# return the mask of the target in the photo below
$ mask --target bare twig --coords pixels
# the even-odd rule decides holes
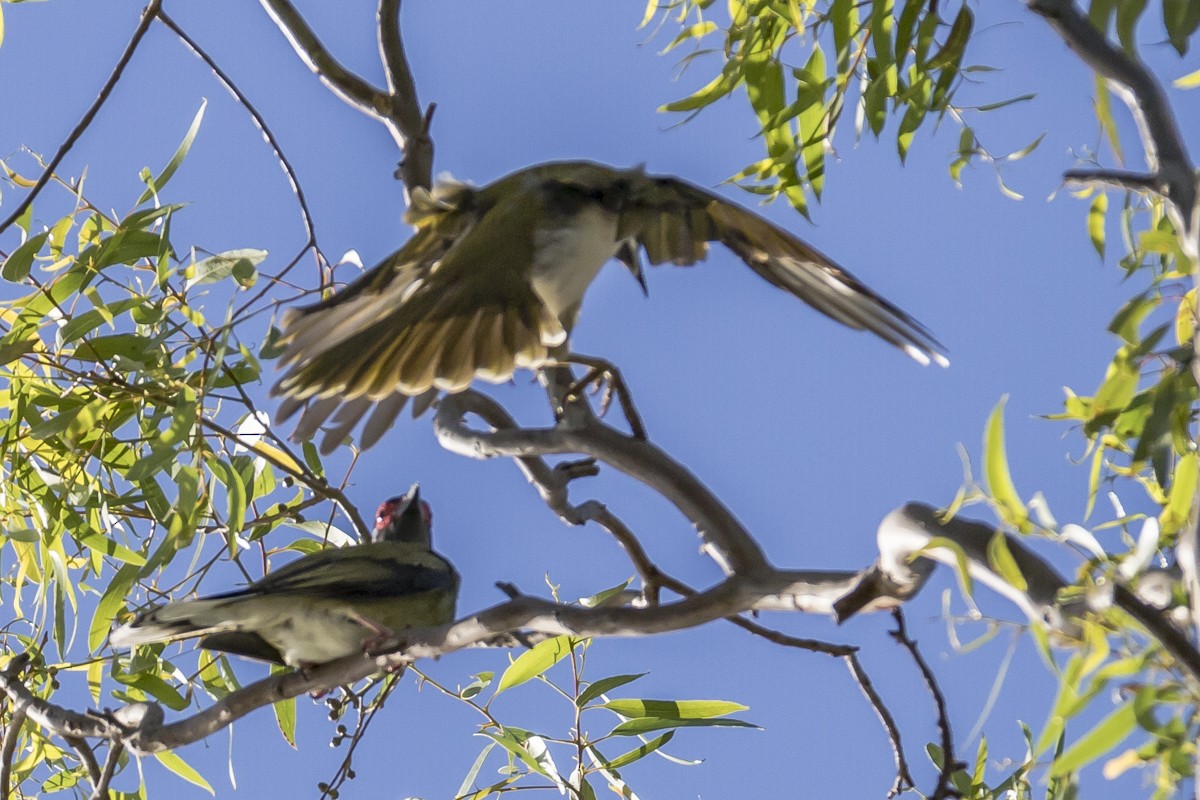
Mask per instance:
[[[297,471],[296,466],[302,463],[289,453],[287,455],[292,458],[293,464],[286,463],[270,452],[255,448],[252,443],[245,441],[235,432],[206,417],[201,416],[199,420],[201,425],[243,446],[255,455],[263,458],[309,488],[314,493],[336,503],[353,525],[361,542],[370,540],[371,530],[344,492],[331,484],[325,479],[301,467],[301,471]]]
[[[1102,185],[1143,194],[1150,193],[1162,195],[1168,188],[1157,175],[1114,169],[1074,169],[1063,172],[1064,182],[1086,185]]]
[[[405,137],[402,143],[403,157],[399,165],[399,176],[410,191],[417,187],[429,187],[432,179],[433,141],[430,135],[430,127],[435,106],[431,104],[423,113],[420,108],[414,79],[408,63],[400,31],[400,14],[401,0],[379,0],[377,19],[380,56],[384,65],[390,103],[390,115]]]
[[[903,612],[897,607],[891,612],[898,628],[891,632],[892,637],[907,650],[921,673],[927,688],[934,700],[937,714],[937,722],[941,738],[941,765],[938,784],[934,792],[930,796],[931,800],[942,800],[946,798],[957,798],[962,796],[952,783],[951,776],[957,771],[966,766],[955,757],[954,744],[945,699],[937,683],[936,678],[921,654],[916,642],[907,635]]]
[[[1114,587],[1114,603],[1140,623],[1191,675],[1200,685],[1200,653],[1187,637],[1162,611],[1147,604],[1126,587],[1119,584]]]
[[[305,234],[305,244],[302,250],[313,249],[317,254],[318,278],[319,285],[324,285],[326,277],[316,239],[315,224],[304,193],[295,170],[284,153],[280,144],[261,114],[232,79],[201,46],[184,31],[165,11],[159,11],[158,20],[171,30],[189,50],[206,64],[220,83],[247,112],[267,143],[284,172],[299,207]],[[235,312],[232,318],[237,319],[245,309],[252,306],[271,288],[267,285]],[[280,280],[297,262],[296,258],[275,276],[275,280]]]
[[[861,664],[855,652],[845,656],[844,660],[860,689],[871,705],[885,730],[892,748],[896,771],[896,776],[892,786],[888,793],[888,797],[894,797],[915,786],[905,755],[898,726]]]
[[[4,232],[22,216],[40,192],[52,178],[55,170],[89,126],[121,78],[125,69],[161,7],[162,0],[152,0],[145,9],[125,49],[95,99],[46,165],[42,174],[9,216],[0,223],[0,233]]]

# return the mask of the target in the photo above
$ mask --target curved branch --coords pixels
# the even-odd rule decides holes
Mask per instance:
[[[152,0],[144,10],[137,26],[127,45],[93,103],[89,107],[47,164],[42,174],[11,214],[0,223],[0,233],[4,232],[25,213],[40,192],[52,178],[55,170],[89,126],[121,78],[125,68],[133,56],[154,19],[159,13],[163,0]]]
[[[434,422],[436,435],[443,447],[453,452],[475,458],[508,457],[519,458],[555,454],[578,453],[594,457],[653,489],[677,507],[692,523],[700,535],[706,549],[727,574],[745,575],[770,568],[763,552],[751,535],[715,495],[684,467],[648,441],[627,437],[592,417],[572,425],[538,429],[501,428],[490,432],[472,430],[464,424],[464,417],[471,412],[486,417],[496,404],[477,392],[469,390],[443,398]]]
[[[400,0],[380,0],[378,15],[380,54],[387,74],[388,90],[378,88],[352,72],[334,58],[289,0],[259,0],[262,6],[288,40],[299,57],[327,88],[349,105],[381,122],[387,129],[403,155],[397,177],[403,180],[407,191],[429,186],[432,172],[433,144],[429,135],[432,107],[423,111],[417,99],[415,87],[405,56],[399,29]]]
[[[158,19],[176,35],[182,43],[210,69],[219,82],[247,112],[274,154],[287,179],[298,204],[305,233],[305,245],[301,252],[310,248],[317,249],[315,224],[297,174],[282,149],[281,145],[260,113],[227,73],[222,70],[212,57],[165,12],[159,12]],[[234,312],[234,319],[265,295],[270,289],[270,283]],[[280,280],[299,262],[296,258],[275,276],[275,281]],[[322,259],[318,250],[317,257],[319,282],[323,285],[325,276],[321,267]]]
[[[26,712],[21,707],[14,707],[10,717],[9,724],[5,732],[0,750],[0,800],[8,800],[13,796],[12,789],[12,764],[21,730],[27,716]]]
[[[1186,252],[1193,261],[1197,261],[1196,228],[1196,209],[1197,191],[1195,170],[1188,156],[1185,141],[1160,83],[1143,61],[1115,44],[1096,28],[1073,0],[1028,0],[1028,9],[1044,18],[1080,58],[1099,75],[1108,80],[1130,109],[1138,126],[1148,167],[1166,189],[1161,193],[1174,208],[1175,226],[1184,235]]]

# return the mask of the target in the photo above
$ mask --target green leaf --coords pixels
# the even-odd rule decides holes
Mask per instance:
[[[658,730],[688,727],[724,727],[759,728],[756,725],[736,719],[668,719],[649,717],[643,717],[628,720],[614,727],[610,734],[623,736],[638,735]]]
[[[1137,21],[1145,9],[1148,0],[1121,0],[1116,7],[1116,30],[1118,38],[1124,49],[1131,55],[1136,54],[1136,41],[1135,34]]]
[[[670,742],[676,732],[671,730],[605,763],[604,768],[611,770],[621,768],[637,761],[660,748]]]
[[[1027,510],[1024,503],[1020,500],[1009,470],[1005,446],[1003,412],[1007,399],[1007,395],[1001,398],[990,415],[986,426],[984,440],[984,474],[988,489],[994,499],[999,505],[1005,519],[1023,532],[1027,532],[1030,527]]]
[[[72,538],[80,544],[92,550],[117,559],[127,564],[135,566],[143,566],[146,562],[144,556],[120,544],[104,534],[95,530],[75,529],[70,531]]]
[[[529,752],[525,747],[523,738],[512,730],[505,728],[499,734],[487,731],[478,734],[491,739],[519,759],[535,773],[551,779],[551,776],[545,769]]]
[[[294,697],[273,703],[274,714],[279,729],[285,740],[291,748],[296,749],[296,702]],[[291,671],[287,668],[273,665],[271,671],[273,675],[278,673]]]
[[[454,796],[456,798],[460,798],[465,797],[475,784],[476,778],[484,763],[488,755],[496,745],[495,741],[488,743],[481,751],[473,763]]]
[[[154,753],[154,757],[166,768],[185,780],[205,790],[215,797],[215,792],[205,779],[192,767],[172,751],[164,752]]]
[[[741,73],[727,66],[726,69],[709,83],[686,98],[668,103],[660,107],[658,111],[667,112],[695,111],[702,108],[731,93],[742,81]]]
[[[590,701],[614,689],[632,682],[649,673],[639,673],[637,674],[628,674],[606,677],[593,682],[576,698],[576,705],[582,708]]]
[[[149,199],[156,193],[162,189],[174,174],[192,146],[204,115],[207,103],[206,98],[201,104],[184,138],[167,164],[159,174],[150,182],[148,187],[138,199],[135,205],[140,205]]]
[[[956,70],[963,57],[973,27],[974,17],[968,6],[963,3],[943,46],[928,62],[928,69],[947,69]]]
[[[520,685],[541,674],[567,656],[571,651],[571,638],[566,636],[558,636],[539,643],[513,661],[501,676],[494,696],[510,688]]]
[[[1134,706],[1133,702],[1126,702],[1106,717],[1090,731],[1072,745],[1060,756],[1055,759],[1051,767],[1051,777],[1058,777],[1074,771],[1088,764],[1113,749],[1125,739],[1137,726]]]
[[[1181,56],[1187,53],[1190,38],[1200,24],[1200,3],[1195,0],[1163,0],[1162,4],[1164,24],[1172,45]]]
[[[244,288],[253,285],[256,274],[256,268],[267,256],[269,252],[259,249],[243,248],[228,251],[203,259],[189,266],[186,272],[187,279],[186,286],[189,290],[198,285],[210,284],[232,277]]]
[[[1022,592],[1026,591],[1028,587],[1019,567],[1008,546],[1007,538],[1002,531],[996,531],[988,543],[987,556],[989,564],[996,573],[1012,586]]]
[[[1200,87],[1200,70],[1196,70],[1173,81],[1173,86],[1180,89],[1192,89]]]
[[[5,261],[0,272],[5,280],[16,282],[23,281],[29,274],[35,257],[45,244],[49,236],[49,231],[31,237],[13,251]]]
[[[690,719],[709,719],[747,710],[747,706],[728,701],[712,700],[682,700],[616,699],[602,704],[598,707],[607,709],[626,717],[637,718],[650,717],[654,718],[683,720]]]
[[[1100,192],[1094,199],[1090,207],[1087,217],[1087,226],[1090,240],[1102,260],[1105,253],[1105,218],[1108,206],[1108,200],[1106,192]]]
[[[1200,464],[1196,453],[1189,453],[1178,460],[1166,506],[1160,516],[1161,531],[1164,536],[1174,534],[1187,523],[1196,489],[1198,472],[1200,472]]]

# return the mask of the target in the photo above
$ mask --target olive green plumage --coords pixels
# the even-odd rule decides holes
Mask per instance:
[[[309,666],[363,651],[365,644],[409,627],[432,627],[452,621],[460,578],[450,563],[431,550],[431,517],[428,504],[420,500],[416,485],[404,496],[389,500],[380,506],[371,543],[314,552],[271,572],[245,589],[205,598],[176,602],[152,608],[113,632],[109,642],[116,647],[200,636],[201,647],[294,666]]]
[[[481,188],[443,180],[430,192],[418,189],[406,217],[417,229],[405,245],[348,287],[315,304],[289,310],[283,320],[283,374],[272,393],[284,396],[281,419],[308,405],[297,435],[306,439],[334,413],[335,436],[325,441],[332,448],[374,407],[361,441],[366,447],[382,435],[408,398],[434,391],[460,392],[476,377],[500,383],[520,368],[534,369],[563,354],[587,287],[607,260],[618,258],[642,280],[641,251],[652,264],[691,265],[706,258],[710,241],[723,243],[764,279],[849,327],[868,330],[920,361],[946,363],[941,346],[924,327],[811,246],[753,212],[682,180],[585,162],[557,162],[526,168]]]

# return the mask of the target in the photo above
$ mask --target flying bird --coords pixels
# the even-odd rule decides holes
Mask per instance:
[[[438,626],[453,620],[460,578],[451,563],[431,550],[431,511],[415,484],[406,495],[389,499],[380,505],[370,543],[314,552],[275,570],[243,589],[209,597],[170,603],[149,609],[111,633],[110,643],[115,647],[198,637],[200,647],[301,668],[306,668],[359,652],[405,628]]]
[[[281,364],[286,370],[271,392],[284,397],[278,416],[282,421],[306,406],[296,437],[309,438],[334,412],[333,429],[322,449],[331,450],[374,407],[359,443],[368,448],[386,431],[410,397],[464,390],[474,378],[503,383],[519,368],[535,369],[569,359],[568,339],[587,289],[605,262],[615,258],[625,264],[645,289],[642,252],[651,264],[691,265],[706,258],[710,242],[721,242],[764,279],[851,328],[868,330],[922,363],[948,364],[942,347],[923,326],[810,245],[753,212],[679,178],[579,161],[546,163],[521,170],[480,188],[447,179],[414,192],[406,218],[417,230],[402,247],[344,289],[316,303],[288,310],[283,319]]]

